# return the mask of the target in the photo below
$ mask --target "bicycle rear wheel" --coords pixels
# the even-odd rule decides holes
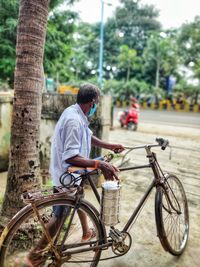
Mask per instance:
[[[38,262],[40,262],[34,266],[81,266],[97,266],[102,251],[97,246],[102,243],[104,239],[102,226],[98,219],[98,215],[88,203],[82,200],[77,210],[75,209],[74,200],[69,198],[69,199],[63,198],[65,199],[56,199],[44,201],[36,206],[39,214],[47,230],[47,225],[50,225],[51,221],[56,219],[52,211],[57,206],[64,208],[66,208],[67,214],[63,223],[55,226],[57,234],[52,237],[54,246],[61,257],[61,261],[57,261],[55,255],[55,251],[52,251],[51,246],[44,235],[41,223],[36,215],[33,211],[30,205],[26,206],[15,218],[14,224],[10,223],[8,233],[6,234],[1,247],[0,254],[0,267],[22,267],[29,252],[37,247],[37,258],[39,254]],[[82,242],[82,229],[79,217],[76,211],[81,211],[86,213],[89,227],[94,229],[96,236],[87,242]],[[61,248],[62,240],[67,230],[68,232],[67,236],[62,248]],[[45,238],[45,244],[43,241],[43,245],[38,249],[38,245],[42,238]]]
[[[158,236],[164,249],[173,255],[177,256],[183,253],[187,243],[189,232],[189,214],[187,200],[185,192],[183,187],[179,179],[175,176],[171,174],[167,176],[163,186],[158,186],[157,188],[155,200],[155,213],[156,221]]]

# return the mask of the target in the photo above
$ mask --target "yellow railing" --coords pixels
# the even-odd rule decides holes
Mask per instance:
[[[57,93],[64,94],[68,94],[66,93],[71,94],[77,94],[79,89],[79,88],[71,86],[72,85],[60,85],[57,90],[59,92]]]
[[[146,102],[140,103],[140,107],[144,109],[150,109],[169,110],[174,110],[178,112],[181,111],[190,112],[188,111],[195,112],[200,112],[200,104],[197,104],[191,105],[186,101],[180,104],[180,103],[173,102],[173,103],[169,100],[166,99],[166,100],[159,101],[159,102],[157,105],[154,103],[153,102],[149,104]],[[116,107],[122,107],[124,108],[132,106],[130,105],[132,104],[128,101],[121,101],[117,100],[115,104],[116,104]]]

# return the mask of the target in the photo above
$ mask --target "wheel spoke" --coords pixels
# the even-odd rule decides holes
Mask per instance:
[[[156,219],[162,221],[162,223],[158,225],[159,236],[161,240],[162,245],[171,253],[175,255],[180,255],[183,251],[186,245],[188,237],[188,233],[189,219],[187,201],[185,193],[182,185],[178,178],[172,175],[169,175],[165,182],[165,184],[161,191],[158,191],[158,194],[162,195],[161,202],[155,204],[157,205],[161,205],[161,209],[156,209],[156,212],[158,212]],[[163,226],[160,228],[159,226]]]
[[[61,202],[53,200],[43,204],[37,208],[41,218],[45,221],[45,226],[54,241],[54,250],[48,242],[43,233],[41,225],[38,219],[31,209],[21,220],[19,220],[16,224],[5,241],[5,245],[0,254],[0,267],[10,267],[23,266],[24,262],[24,259],[32,249],[37,250],[37,258],[43,259],[42,266],[51,266],[56,258],[54,251],[62,256],[67,262],[62,264],[62,266],[96,266],[101,252],[98,248],[94,249],[103,238],[101,234],[99,223],[96,216],[87,208],[83,205],[79,205],[79,212],[85,212],[87,219],[88,227],[94,229],[96,236],[91,239],[91,242],[82,242],[83,231],[77,211],[73,206],[73,201],[67,201],[66,199]],[[57,222],[56,215],[52,212],[57,205],[64,207],[64,210],[71,206],[71,213],[65,216],[65,220],[62,220],[62,224]],[[69,220],[75,210],[74,216],[72,220]],[[68,228],[68,234],[65,239],[65,233]],[[59,228],[59,236],[56,236]],[[81,252],[82,249],[89,250]],[[61,252],[62,245],[63,243],[63,249]],[[88,263],[89,260],[92,264]],[[38,249],[40,245],[40,250]]]

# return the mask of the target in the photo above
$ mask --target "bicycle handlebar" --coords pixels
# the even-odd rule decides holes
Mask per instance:
[[[157,146],[161,147],[162,150],[165,150],[168,145],[169,147],[169,141],[167,139],[161,138],[156,138],[156,140],[155,141],[159,144],[148,144],[137,146],[132,146],[134,147],[128,146],[124,146],[125,149],[131,150],[144,148],[159,147]]]
[[[169,141],[167,139],[161,138],[156,138],[156,140],[155,141],[159,144],[148,144],[140,146],[136,146],[132,147],[124,146],[125,149],[131,150],[143,148],[147,148],[156,147],[160,146],[162,150],[165,150],[168,145],[169,147]],[[72,173],[76,172],[80,174],[92,172],[92,171],[97,170],[93,167],[86,167],[88,168],[83,167],[71,166],[68,168],[68,172],[71,173]],[[103,157],[99,157],[104,161],[109,162],[113,159],[114,155],[110,153],[106,155]],[[116,153],[118,153],[118,151],[113,151]]]
[[[156,142],[160,145],[162,150],[165,150],[168,145],[169,147],[169,141],[167,139],[161,138],[156,138]]]
[[[79,177],[75,178],[76,181],[80,180],[80,177],[84,174],[91,174],[96,171],[98,170],[93,167],[86,167],[88,168],[74,166],[70,166],[66,172],[61,175],[60,180],[61,184],[65,185],[64,184],[64,180],[67,175],[69,175],[74,178],[72,173],[76,173],[80,175]],[[130,150],[126,152],[124,156],[125,156],[131,151],[135,149],[147,148],[156,147],[160,146],[162,150],[165,150],[168,145],[169,147],[169,142],[167,139],[161,138],[156,138],[156,140],[157,144],[147,144],[140,146],[136,146],[132,147],[124,146],[124,148]],[[109,153],[109,154],[100,159],[108,162],[112,160],[113,156],[113,154]],[[69,187],[72,183],[72,180],[69,184]]]

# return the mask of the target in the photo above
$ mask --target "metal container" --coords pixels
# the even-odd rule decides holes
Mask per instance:
[[[106,226],[113,226],[119,223],[120,200],[120,192],[121,186],[118,182],[114,181],[107,181],[102,184],[102,189],[101,208],[101,218]]]

